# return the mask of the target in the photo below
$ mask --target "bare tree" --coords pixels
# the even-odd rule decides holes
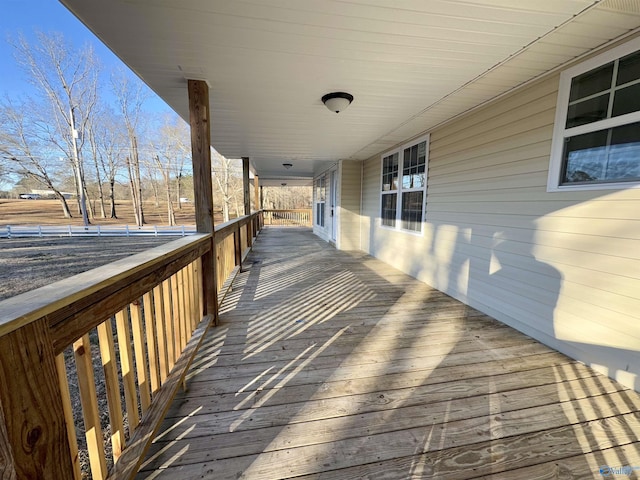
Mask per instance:
[[[16,105],[7,99],[0,107],[0,156],[3,160],[3,164],[7,170],[36,181],[45,188],[52,191],[61,204],[65,218],[72,218],[71,213],[65,197],[57,186],[56,175],[61,166],[59,159],[55,155],[47,154],[48,148],[39,136],[33,133],[45,127],[33,123],[25,113],[33,110],[33,105],[29,106],[25,104]]]
[[[222,206],[223,222],[229,221],[230,217],[230,208],[234,192],[232,178],[234,175],[238,175],[237,165],[234,173],[234,164],[233,160],[227,158],[217,152],[214,151],[213,168],[213,174],[221,199]]]
[[[75,175],[80,210],[87,225],[88,219],[86,198],[87,193],[82,153],[85,141],[85,135],[81,135],[86,129],[91,120],[98,96],[98,63],[90,44],[81,49],[75,49],[58,33],[47,34],[36,32],[38,42],[33,45],[29,44],[21,34],[13,44],[17,63],[27,74],[28,81],[36,87],[39,94],[48,104],[47,118],[40,121],[50,124],[47,141],[71,162]]]
[[[157,138],[151,145],[155,152],[154,159],[156,170],[162,173],[166,194],[168,224],[175,225],[175,214],[172,191],[172,185],[175,180],[176,190],[176,202],[181,209],[182,182],[186,161],[190,155],[190,138],[186,123],[176,116],[165,116],[163,125],[159,127]]]
[[[138,130],[140,126],[142,107],[144,102],[148,96],[148,92],[140,81],[133,81],[131,77],[123,72],[112,76],[112,88],[118,102],[120,113],[124,122],[130,146],[130,153],[126,158],[126,163],[129,179],[131,196],[137,225],[141,226],[145,223],[143,206],[140,164],[138,148]]]

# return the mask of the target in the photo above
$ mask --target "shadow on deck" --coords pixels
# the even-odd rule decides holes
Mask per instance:
[[[264,229],[223,306],[220,325],[210,331],[188,375],[188,391],[178,395],[137,478],[299,479],[397,479],[420,478],[465,479],[484,477],[505,479],[640,478],[640,396],[608,379],[475,310],[365,254],[338,252],[304,229]],[[628,468],[619,474],[607,467]]]

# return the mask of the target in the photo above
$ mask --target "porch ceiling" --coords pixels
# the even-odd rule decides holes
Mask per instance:
[[[308,177],[324,163],[344,159],[366,159],[478,105],[640,26],[640,8],[637,2],[622,0],[462,0],[180,0],[60,0],[182,117],[188,119],[187,78],[207,80],[211,87],[212,141],[216,149],[227,157],[249,156],[254,170],[262,179],[276,181],[288,177]],[[354,95],[353,105],[339,115],[329,112],[321,103],[322,94],[344,90]],[[292,169],[284,170],[282,162],[293,163]]]

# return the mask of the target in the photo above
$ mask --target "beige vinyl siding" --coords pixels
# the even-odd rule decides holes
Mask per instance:
[[[360,250],[360,211],[361,189],[361,178],[362,162],[356,161],[342,161],[339,168],[338,207],[339,210],[338,215],[339,222],[338,233],[338,245],[341,250]]]
[[[380,210],[381,169],[382,165],[380,157],[377,156],[364,162],[364,168],[362,174],[362,201],[361,232],[361,246],[362,250],[373,254],[376,250],[373,241],[375,232],[379,229],[380,221]]]
[[[573,357],[592,365],[630,387],[640,390],[640,189],[581,191],[550,193],[546,190],[559,75],[554,75],[431,132],[425,229],[422,237],[380,228],[380,155],[364,163],[363,207],[362,240],[363,248],[377,257]]]

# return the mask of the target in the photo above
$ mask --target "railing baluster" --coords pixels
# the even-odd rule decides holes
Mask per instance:
[[[73,344],[78,379],[78,383],[85,427],[85,433],[92,475],[94,479],[106,479],[107,473],[106,460],[102,435],[93,367],[89,334],[85,334]]]
[[[114,463],[118,460],[125,446],[125,439],[123,421],[122,406],[120,396],[120,392],[114,341],[113,331],[110,318],[97,327],[102,363],[105,379],[105,383],[111,430],[111,436],[113,457]]]
[[[256,232],[260,230],[264,224],[280,226],[312,226],[311,219],[312,213],[312,209],[295,209],[291,210],[265,210],[259,213],[254,219]]]
[[[131,317],[131,325],[132,329],[137,381],[140,397],[140,401],[143,415],[147,410],[151,403],[151,398],[149,380],[149,376],[147,368],[147,354],[144,339],[144,334],[142,318],[142,307],[139,300],[130,305]]]
[[[195,280],[194,276],[195,268],[195,262],[191,262],[187,267],[188,293],[189,308],[189,312],[188,319],[189,317],[190,335],[195,328],[196,322],[196,315],[195,317],[196,310],[195,287]]]
[[[116,326],[121,369],[124,388],[126,408],[129,427],[129,436],[139,424],[139,416],[134,374],[133,367],[133,355],[131,349],[130,338],[131,338],[128,318],[128,307],[116,313]]]
[[[56,367],[61,394],[62,405],[69,444],[71,459],[73,470],[74,480],[81,480],[81,471],[79,459],[79,453],[77,440],[74,421],[73,410],[69,388],[66,366],[64,357],[64,353],[56,355]]]
[[[167,353],[167,346],[166,323],[164,305],[163,285],[161,284],[153,288],[153,295],[155,310],[155,328],[157,337],[158,357],[160,384],[164,384],[169,372],[169,365]]]
[[[170,278],[171,286],[171,298],[173,317],[173,330],[174,350],[176,362],[179,357],[181,350],[181,342],[180,313],[178,288],[178,271]]]
[[[184,268],[178,272],[178,283],[179,301],[180,323],[180,353],[186,345],[188,338],[187,326],[188,322],[187,317],[187,302],[186,293],[185,272]]]
[[[153,306],[153,295],[151,291],[143,295],[144,318],[144,322],[149,360],[150,385],[152,395],[160,388],[160,374],[159,369],[156,325],[155,316]]]
[[[171,283],[169,278],[163,282],[162,286],[163,290],[164,310],[165,329],[168,364],[168,371],[170,372],[174,365],[177,357],[174,345],[175,345],[174,341],[175,335],[174,333],[172,301],[171,296]]]
[[[197,307],[198,309],[196,313],[196,325],[199,323],[203,316],[204,310],[203,288],[202,273],[202,259],[198,258],[196,262],[196,273],[195,271],[196,287],[195,292],[197,300]]]

